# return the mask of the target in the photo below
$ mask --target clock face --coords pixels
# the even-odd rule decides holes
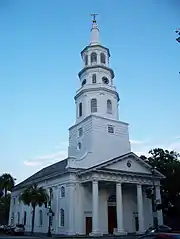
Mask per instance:
[[[103,77],[102,80],[104,84],[109,84],[109,81],[107,77]]]

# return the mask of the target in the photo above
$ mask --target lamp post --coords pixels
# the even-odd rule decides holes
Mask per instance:
[[[153,217],[153,223],[154,227],[158,229],[158,225],[157,210],[156,198],[156,194],[155,179],[155,167],[151,167],[153,168],[151,169],[152,175],[153,188],[152,193],[153,191],[152,195],[152,201]]]
[[[51,232],[52,218],[54,215],[53,210],[52,212],[51,206],[52,192],[52,188],[50,188],[49,191],[50,199],[49,197],[48,209],[48,213],[47,214],[49,218],[48,229],[48,231],[47,236],[50,237],[52,236]]]

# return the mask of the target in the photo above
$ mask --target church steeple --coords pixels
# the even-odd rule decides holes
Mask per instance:
[[[91,38],[90,45],[99,45],[100,43],[99,34],[99,30],[96,20],[96,16],[99,14],[91,14],[91,15],[93,18],[92,23],[91,34]]]
[[[90,14],[93,16],[91,32],[91,40],[89,45],[85,47],[81,53],[82,58],[83,62],[83,67],[79,73],[80,87],[76,93],[75,97],[76,107],[76,123],[83,121],[87,116],[94,115],[111,119],[118,120],[119,117],[118,112],[118,106],[119,96],[113,81],[114,77],[114,71],[109,66],[109,62],[110,54],[109,49],[100,44],[99,37],[99,29],[97,25],[96,18],[96,14]]]
[[[92,22],[90,43],[81,51],[83,66],[78,75],[80,84],[75,96],[76,112],[76,120],[74,125],[69,130],[69,147],[68,152],[69,160],[68,167],[87,168],[109,159],[130,152],[130,148],[128,132],[128,125],[119,121],[119,111],[118,109],[119,95],[114,84],[114,72],[109,65],[110,59],[110,53],[108,48],[100,44],[99,33],[99,29],[96,20],[96,14],[92,14],[93,19]]]

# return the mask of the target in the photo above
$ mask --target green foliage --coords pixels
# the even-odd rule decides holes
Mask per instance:
[[[167,209],[169,206],[171,204],[179,208],[180,208],[180,167],[179,154],[173,151],[164,150],[160,148],[159,148],[154,149],[149,151],[150,157],[146,158],[145,156],[141,156],[141,160],[142,159],[153,167],[154,167],[166,177],[161,182],[162,186],[161,187],[161,191],[163,207]],[[150,196],[149,192],[147,192],[147,196]]]
[[[37,184],[33,184],[24,190],[20,196],[19,199],[21,201],[26,205],[30,206],[31,205],[33,209],[32,214],[32,227],[31,231],[33,234],[34,229],[35,211],[36,206],[38,206],[39,204],[40,208],[43,204],[46,205],[49,201],[49,196],[46,190],[42,187],[38,187]]]
[[[26,205],[31,205],[32,207],[36,207],[38,204],[41,208],[42,205],[47,203],[49,200],[49,196],[46,190],[42,187],[38,187],[37,184],[34,184],[24,190],[20,196],[19,199],[21,201]]]
[[[0,224],[7,224],[8,222],[9,217],[10,201],[11,195],[9,194],[6,196],[2,196],[0,199]]]
[[[14,178],[9,174],[7,173],[5,173],[1,175],[0,178],[0,192],[2,189],[5,193],[5,196],[7,196],[7,192],[9,191],[11,192],[15,184]]]
[[[10,205],[10,199],[11,197],[9,193],[8,195],[8,191],[11,192],[15,184],[14,179],[10,174],[6,173],[5,173],[0,176],[0,224],[7,224],[8,222],[9,213]]]

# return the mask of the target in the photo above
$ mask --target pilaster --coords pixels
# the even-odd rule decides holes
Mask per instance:
[[[68,195],[68,230],[67,234],[70,235],[75,235],[75,226],[74,228],[75,223],[75,219],[74,214],[75,210],[74,197],[75,184],[73,181],[72,183],[68,183],[67,185]]]

